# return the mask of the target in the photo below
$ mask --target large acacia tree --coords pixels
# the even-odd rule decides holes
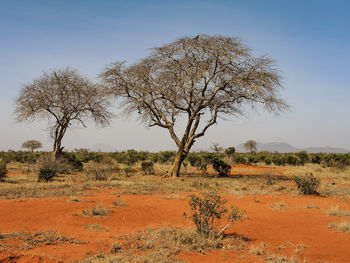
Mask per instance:
[[[63,138],[68,128],[72,125],[80,125],[86,128],[86,120],[93,119],[97,125],[107,126],[112,115],[108,110],[109,104],[106,94],[99,85],[93,83],[86,78],[81,76],[74,70],[68,68],[61,70],[54,70],[44,74],[40,77],[32,82],[23,86],[15,102],[15,114],[17,121],[32,121],[36,119],[48,119],[51,135],[54,141],[52,153],[58,158],[64,147],[61,146]]]
[[[243,45],[239,39],[230,37],[200,35],[194,38],[185,37],[163,46],[154,48],[152,54],[133,65],[127,66],[121,62],[112,63],[101,75],[104,82],[109,86],[116,97],[120,99],[121,105],[126,113],[137,112],[141,120],[148,126],[158,126],[168,130],[178,149],[174,163],[168,174],[172,176],[179,176],[180,167],[195,141],[206,134],[207,129],[215,124],[220,117],[241,115],[256,104],[262,104],[269,112],[278,113],[288,108],[286,102],[280,98],[281,78],[273,60],[265,56],[261,57],[253,57],[248,48]],[[175,125],[179,118],[186,118],[185,128],[180,133],[175,129]]]

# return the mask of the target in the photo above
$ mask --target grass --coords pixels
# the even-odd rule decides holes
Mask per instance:
[[[105,228],[98,224],[93,224],[95,225],[88,225],[84,228],[86,229],[95,230],[97,232],[107,232],[110,230],[107,228]]]
[[[282,202],[277,202],[269,204],[268,206],[273,209],[276,210],[287,210],[288,207],[284,202],[280,201]]]
[[[112,246],[110,254],[101,254],[82,260],[82,262],[90,263],[107,262],[146,262],[150,263],[161,262],[178,263],[183,261],[176,257],[177,255],[191,252],[204,253],[213,249],[239,251],[246,246],[246,242],[241,238],[234,237],[214,238],[206,238],[195,231],[191,229],[184,229],[173,227],[168,228],[155,229],[147,229],[134,234],[122,237],[117,243]]]
[[[341,210],[337,207],[339,206],[332,206],[329,210],[325,211],[325,213],[331,216],[344,217],[350,217],[350,211],[345,210]]]
[[[248,175],[241,175],[234,178],[218,178],[211,176],[204,177],[195,172],[195,168],[191,167],[187,167],[185,175],[179,178],[164,179],[159,176],[143,176],[142,171],[138,171],[133,175],[129,177],[122,176],[122,173],[113,175],[106,181],[99,181],[91,180],[86,177],[86,172],[82,172],[69,175],[60,175],[54,182],[48,183],[37,183],[37,176],[33,174],[12,176],[6,179],[5,183],[1,183],[0,194],[0,199],[33,198],[51,198],[63,196],[81,195],[86,190],[101,188],[119,189],[121,194],[141,195],[158,194],[176,194],[184,192],[191,192],[206,189],[214,189],[221,191],[240,197],[247,195],[279,195],[298,196],[298,190],[290,178],[294,175],[303,175],[307,172],[314,172],[315,177],[320,179],[324,177],[333,181],[323,181],[319,188],[320,195],[332,197],[350,198],[350,171],[346,170],[338,174],[327,168],[319,168],[322,166],[311,164],[306,165],[297,167],[291,166],[284,167],[285,171],[283,176],[278,176],[271,172],[264,171],[254,171],[258,174]],[[169,167],[169,165],[157,165],[155,167],[155,174],[163,174]],[[8,166],[17,173],[23,174],[20,169],[29,169],[26,167],[12,163]],[[131,168],[138,169],[138,163]],[[315,170],[320,171],[315,174]],[[335,179],[336,184],[332,184]],[[342,182],[342,186],[337,184]]]
[[[343,221],[339,222],[333,222],[328,225],[328,228],[333,229],[335,231],[339,232],[350,233],[350,222],[346,221]]]
[[[120,207],[125,207],[129,205],[122,200],[116,200],[118,201],[114,201],[111,203],[115,206]]]
[[[309,204],[304,207],[307,209],[320,209],[320,206],[313,203]]]
[[[32,249],[46,245],[72,244],[82,244],[82,242],[76,239],[70,237],[66,237],[61,234],[57,231],[49,230],[42,231],[32,233],[34,234],[23,232],[0,234],[1,243],[0,241],[0,251],[20,251]]]
[[[97,205],[91,209],[83,210],[82,215],[90,217],[102,217],[109,216],[110,214],[110,209],[108,208],[106,208],[101,205]]]
[[[301,261],[294,257],[288,257],[283,255],[275,254],[270,254],[269,256],[265,258],[264,263],[300,263]]]

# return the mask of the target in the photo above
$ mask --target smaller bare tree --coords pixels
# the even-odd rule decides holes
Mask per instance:
[[[49,126],[54,143],[52,152],[57,159],[63,150],[62,144],[62,140],[68,128],[73,124],[80,125],[86,128],[86,120],[93,119],[97,125],[106,126],[113,115],[108,109],[110,102],[105,93],[100,86],[81,76],[74,70],[68,68],[61,70],[54,70],[48,73],[44,73],[41,77],[28,84],[24,85],[20,93],[15,102],[15,114],[17,121],[32,121],[36,119],[49,119]]]
[[[256,153],[257,151],[257,143],[253,140],[249,140],[244,143],[244,148],[251,153]]]
[[[215,151],[213,152],[218,153],[223,152],[223,148],[218,144],[220,143],[217,143],[213,142],[211,148],[210,146],[210,150]]]
[[[32,152],[36,149],[42,148],[42,143],[40,141],[34,140],[29,140],[25,142],[24,142],[21,147],[25,149],[27,149],[31,151]]]

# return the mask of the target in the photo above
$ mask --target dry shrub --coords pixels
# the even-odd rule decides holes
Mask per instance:
[[[350,222],[346,221],[342,221],[338,223],[334,222],[330,223],[328,226],[328,228],[332,229],[338,232],[350,233]]]
[[[335,206],[331,207],[327,212],[326,210],[326,214],[330,215],[331,216],[346,217],[350,217],[350,211],[345,210],[341,210],[337,207],[339,206]]]
[[[100,181],[105,181],[111,179],[112,175],[120,170],[118,166],[114,160],[112,158],[108,157],[104,157],[100,162],[90,161],[84,167],[88,177],[92,178],[93,180]]]
[[[59,173],[66,174],[70,172],[71,172],[71,166],[63,159],[56,159],[54,155],[50,154],[44,154],[39,157],[36,163],[36,167],[35,168],[36,172],[38,175],[38,181],[41,182],[41,181],[48,182],[53,180]]]
[[[23,232],[3,234],[0,234],[0,240],[1,238],[0,247],[0,251],[7,251],[14,250],[19,251],[32,249],[46,245],[70,244],[82,244],[82,242],[73,238],[64,236],[57,231],[49,230],[43,230],[45,231],[40,231],[32,234]],[[22,242],[13,242],[14,240],[20,241]]]
[[[82,214],[85,216],[94,217],[101,217],[108,216],[110,213],[110,209],[108,208],[106,208],[101,205],[97,205],[91,209],[85,210],[84,209]]]
[[[235,207],[231,206],[231,210],[230,211],[225,207],[226,200],[222,199],[215,191],[204,193],[203,198],[201,198],[195,195],[191,195],[190,206],[193,213],[189,218],[193,220],[193,221],[196,226],[198,233],[207,237],[212,236],[216,237],[223,233],[224,230],[231,226],[234,222],[238,221],[242,221],[245,219],[244,212],[239,210]],[[216,220],[222,219],[229,212],[230,212],[226,218],[230,221],[225,227],[218,231],[216,224]]]

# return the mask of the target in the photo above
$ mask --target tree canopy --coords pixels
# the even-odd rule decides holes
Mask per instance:
[[[33,121],[36,119],[48,119],[51,135],[54,141],[53,152],[58,158],[63,149],[61,145],[62,140],[67,130],[72,124],[79,125],[86,127],[86,121],[91,118],[98,125],[104,126],[108,124],[112,114],[108,109],[110,102],[100,85],[95,84],[86,78],[81,76],[74,70],[68,68],[61,70],[54,70],[43,75],[31,83],[24,85],[19,94],[15,102],[15,114],[17,121]]]
[[[178,148],[177,156],[170,172],[170,176],[178,176],[180,166],[196,139],[204,136],[208,128],[215,124],[219,117],[243,115],[249,107],[259,104],[263,105],[269,112],[278,113],[288,108],[287,103],[280,97],[281,79],[274,61],[266,56],[258,57],[253,57],[249,49],[237,38],[220,36],[200,35],[194,38],[186,37],[160,47],[153,48],[152,54],[136,63],[128,66],[122,62],[112,63],[100,76],[120,101],[125,113],[138,113],[139,118],[149,127],[156,126],[167,129]],[[175,133],[175,124],[180,117],[186,118],[187,122],[183,132]]]

